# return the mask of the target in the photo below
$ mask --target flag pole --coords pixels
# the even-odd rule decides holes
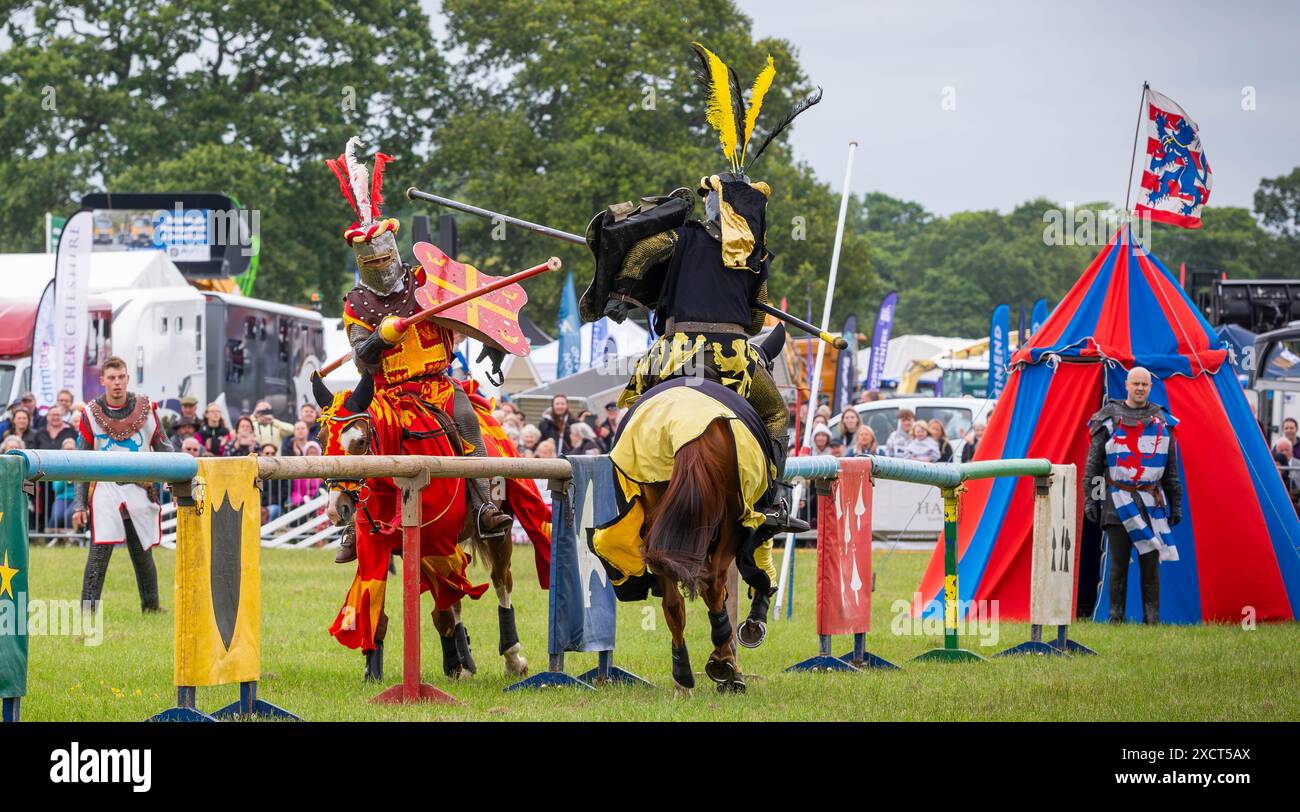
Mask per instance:
[[[827,333],[829,327],[850,191],[850,185],[854,154],[858,145],[856,141],[849,141],[842,195],[821,323],[821,333]],[[809,383],[808,417],[804,425],[803,444],[796,448],[796,454],[804,447],[811,449],[811,438],[817,404],[818,388],[820,381],[826,346],[826,341],[818,342],[814,373]],[[786,592],[790,585],[790,573],[794,544],[794,533],[787,533],[775,604],[778,618]],[[803,488],[802,484],[797,484],[794,489],[790,509],[797,512]]]
[[[1129,217],[1131,195],[1132,179],[1135,168],[1136,151],[1143,122],[1145,118],[1145,107],[1146,99],[1150,84],[1144,80],[1139,107],[1139,112],[1136,124],[1127,183],[1124,213],[1125,218]]]

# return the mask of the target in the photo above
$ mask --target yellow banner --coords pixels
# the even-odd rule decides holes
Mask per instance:
[[[198,472],[193,490],[194,506],[178,508],[178,526],[175,587],[175,648],[174,681],[177,686],[207,686],[258,680],[260,667],[260,493],[256,485],[257,465],[255,457],[198,459]]]

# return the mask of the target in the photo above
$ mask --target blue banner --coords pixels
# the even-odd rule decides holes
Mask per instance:
[[[558,320],[559,343],[557,357],[556,375],[557,379],[576,374],[580,369],[581,354],[580,335],[581,322],[578,313],[577,301],[571,270],[566,276],[559,307]]]
[[[876,392],[880,389],[898,297],[898,291],[893,291],[886,295],[882,301],[873,334],[868,373],[864,388],[868,391]]]
[[[1040,298],[1034,303],[1030,321],[1031,325],[1030,329],[1031,335],[1036,335],[1045,321],[1048,319],[1049,311],[1046,298]]]
[[[991,320],[989,336],[989,372],[987,398],[994,399],[1000,395],[1007,382],[1009,356],[1008,351],[1010,326],[1008,305],[1004,304],[995,308]]]
[[[613,520],[616,513],[612,463],[607,456],[566,456],[574,471],[568,496],[553,500],[552,545],[548,653],[608,651],[614,649],[616,622],[616,598],[603,565],[588,546],[595,526]]]
[[[850,315],[846,318],[841,334],[848,343],[846,349],[839,351],[836,370],[836,381],[832,401],[832,413],[837,414],[852,403],[858,380],[856,372],[856,355],[857,351],[856,330],[856,315]]]
[[[588,368],[598,367],[603,361],[606,354],[606,348],[608,333],[608,317],[603,317],[592,324],[590,340],[589,359]]]

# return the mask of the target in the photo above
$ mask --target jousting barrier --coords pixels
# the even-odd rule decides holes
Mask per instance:
[[[787,459],[785,479],[803,478],[818,483],[818,655],[795,665],[787,670],[851,670],[896,667],[865,650],[865,636],[869,628],[871,585],[871,482],[879,478],[940,487],[944,505],[944,646],[923,653],[915,660],[949,662],[984,660],[976,653],[959,647],[957,516],[959,488],[968,480],[1023,476],[1035,477],[1035,514],[1031,584],[1031,640],[1001,654],[1037,653],[1041,654],[1094,653],[1067,638],[1077,580],[1077,549],[1068,540],[1075,534],[1078,488],[1074,465],[1054,465],[1046,459],[1012,459],[957,463],[930,463],[880,456],[845,458],[812,456]],[[837,658],[831,654],[831,634],[854,634],[854,651]],[[1052,643],[1041,642],[1042,626],[1057,625],[1059,637]],[[849,596],[855,600],[852,609],[846,605]],[[831,594],[837,585],[840,595]]]
[[[181,453],[16,450],[0,459],[0,532],[20,532],[26,549],[26,507],[20,483],[40,481],[169,483],[178,507],[174,678],[178,705],[151,718],[157,721],[204,721],[248,717],[297,719],[290,713],[256,697],[260,671],[260,480],[272,479],[391,477],[402,493],[403,565],[403,681],[375,698],[382,702],[455,701],[449,695],[420,680],[419,564],[420,490],[433,478],[514,477],[565,482],[572,474],[566,459],[460,458],[425,456],[262,457],[196,459]],[[22,657],[2,657],[0,672],[21,671],[21,679],[2,683],[6,718],[19,718],[19,699],[26,690],[26,636],[14,642]],[[196,687],[240,683],[240,699],[210,715],[195,707]],[[26,559],[8,564],[24,571],[15,583],[25,590]]]
[[[18,534],[0,568],[11,591],[26,592],[26,504],[23,481],[169,482],[178,506],[174,682],[178,705],[151,718],[155,720],[200,720],[298,717],[256,697],[260,668],[260,481],[270,479],[391,477],[402,492],[403,564],[403,681],[375,697],[382,702],[456,701],[448,694],[420,680],[419,491],[433,478],[513,477],[547,480],[552,494],[553,536],[548,621],[548,670],[507,688],[562,686],[585,688],[607,683],[646,683],[612,664],[617,600],[604,568],[586,543],[591,529],[609,520],[616,509],[608,456],[550,459],[403,456],[194,458],[184,454],[16,450],[0,457],[0,535]],[[786,670],[853,670],[896,667],[866,650],[871,594],[871,482],[877,478],[939,486],[945,503],[944,644],[916,658],[948,662],[984,659],[958,646],[957,491],[966,480],[1007,476],[1033,476],[1037,480],[1031,603],[1031,640],[1004,653],[1093,653],[1066,638],[1076,582],[1075,568],[1065,555],[1078,546],[1061,540],[1076,527],[1077,482],[1074,466],[1054,466],[1042,458],[932,464],[886,457],[848,458],[813,456],[788,459],[784,478],[816,482],[819,501],[817,625],[820,653]],[[0,685],[5,720],[18,720],[20,699],[26,692],[26,636],[0,641]],[[239,700],[209,715],[196,709],[196,687],[240,684]],[[565,652],[597,653],[597,666],[576,678],[564,673]],[[854,650],[838,658],[830,655],[833,634],[853,634]],[[1058,625],[1057,641],[1042,643],[1041,626]]]

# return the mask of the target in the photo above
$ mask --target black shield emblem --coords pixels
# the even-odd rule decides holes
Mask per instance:
[[[234,508],[228,500],[228,495],[223,494],[221,502],[211,513],[211,544],[210,575],[212,603],[216,625],[224,646],[228,652],[233,638],[240,601],[242,532],[243,510]]]

